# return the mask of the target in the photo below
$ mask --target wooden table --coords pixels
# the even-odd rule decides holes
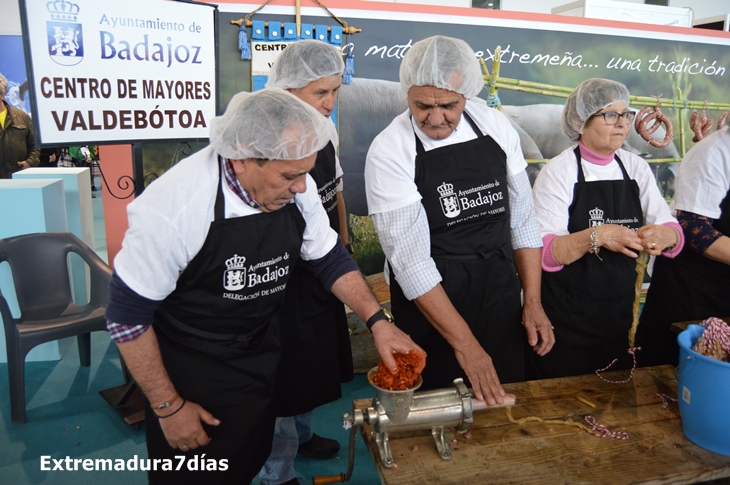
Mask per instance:
[[[487,484],[500,483],[533,484],[583,483],[590,484],[685,484],[730,477],[730,457],[710,452],[691,443],[682,433],[678,403],[672,401],[665,410],[657,392],[676,397],[677,383],[672,365],[637,369],[631,382],[620,384],[605,383],[594,374],[589,375],[503,385],[506,391],[516,395],[517,401],[511,412],[515,419],[528,416],[585,422],[583,417],[590,415],[612,431],[628,432],[629,440],[615,440],[595,437],[575,427],[534,422],[517,425],[510,422],[504,408],[474,412],[475,422],[468,437],[451,430],[448,437],[452,450],[452,461],[444,461],[439,458],[429,430],[389,435],[396,468],[388,469],[381,465],[370,425],[361,426],[361,433],[374,461],[383,484],[460,484]],[[627,372],[608,372],[603,375],[613,380],[622,380]],[[368,408],[372,399],[353,400],[355,408]],[[596,410],[576,398],[581,397],[596,405]]]

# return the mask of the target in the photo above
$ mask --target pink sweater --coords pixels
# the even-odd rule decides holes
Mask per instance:
[[[543,270],[550,272],[556,272],[562,269],[564,266],[556,262],[553,256],[552,248],[552,244],[557,235],[555,234],[548,234],[543,237],[542,266]],[[579,141],[579,145],[582,158],[591,163],[606,166],[614,160],[614,155],[604,156],[594,153]],[[679,242],[672,250],[663,252],[663,256],[673,258],[681,252],[684,244],[684,236],[680,225],[675,222],[668,222],[663,224],[676,230],[679,235]]]

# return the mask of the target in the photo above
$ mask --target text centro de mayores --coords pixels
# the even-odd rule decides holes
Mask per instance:
[[[150,110],[103,110],[100,115],[92,110],[84,111],[50,111],[59,131],[96,130],[163,128],[207,128],[202,111],[198,110],[194,113],[187,110],[160,110],[159,105]],[[139,99],[137,79],[116,79],[116,93],[113,84],[109,79],[81,78],[44,77],[40,80],[39,91],[44,98],[102,98],[109,99],[113,94],[119,99]],[[141,93],[144,99],[208,100],[211,96],[210,83],[198,81],[142,80]]]

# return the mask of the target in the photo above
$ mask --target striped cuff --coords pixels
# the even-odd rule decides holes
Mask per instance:
[[[114,342],[118,344],[134,340],[146,332],[150,327],[150,325],[136,325],[132,326],[124,325],[107,321],[107,328]]]

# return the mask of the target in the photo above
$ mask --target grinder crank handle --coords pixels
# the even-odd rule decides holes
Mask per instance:
[[[472,410],[475,411],[484,410],[490,408],[499,408],[511,406],[515,405],[516,399],[515,395],[510,394],[506,394],[503,398],[504,402],[501,404],[489,405],[484,401],[472,398]]]
[[[342,483],[347,480],[346,475],[344,474],[325,476],[321,476],[313,477],[313,485],[324,485],[334,483]]]
[[[313,477],[313,485],[324,485],[334,483],[343,483],[349,481],[352,475],[354,468],[355,449],[357,438],[357,433],[358,425],[348,415],[344,415],[347,424],[348,422],[350,427],[349,432],[348,455],[348,468],[347,473],[342,473],[337,475],[319,476]],[[355,410],[353,408],[353,414],[355,414]]]

